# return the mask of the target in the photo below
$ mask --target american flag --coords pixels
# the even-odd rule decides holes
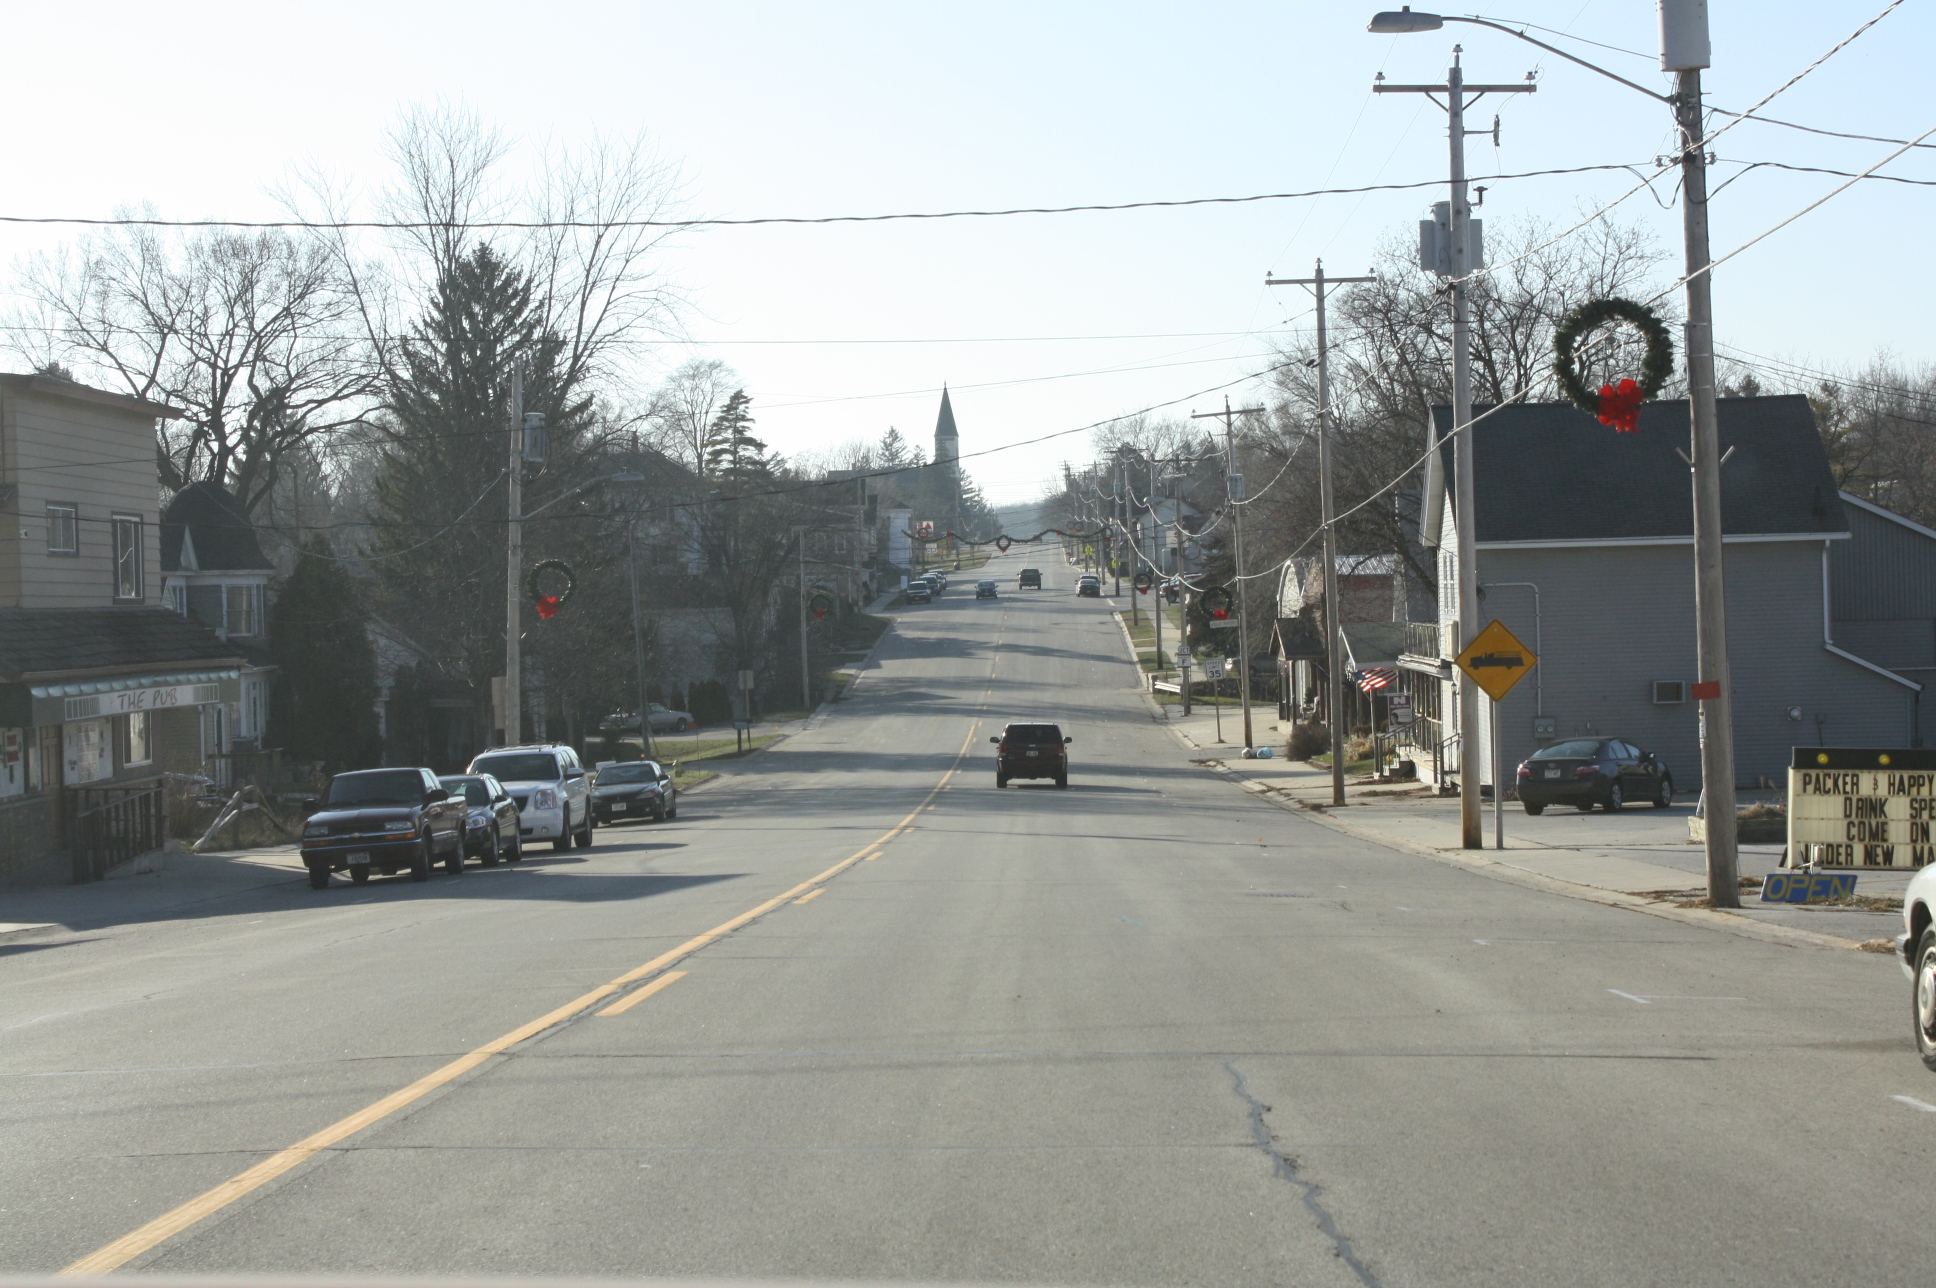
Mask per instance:
[[[1363,692],[1370,694],[1377,690],[1389,687],[1397,680],[1396,671],[1392,668],[1376,667],[1362,670],[1357,674],[1356,683]]]

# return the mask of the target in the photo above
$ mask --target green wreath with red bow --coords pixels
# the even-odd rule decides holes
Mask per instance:
[[[1567,400],[1617,432],[1637,432],[1639,405],[1655,396],[1674,370],[1673,344],[1667,328],[1650,308],[1631,300],[1616,297],[1587,302],[1566,313],[1555,332],[1553,368],[1560,390]],[[1579,376],[1577,348],[1582,337],[1603,325],[1616,322],[1628,324],[1640,332],[1646,345],[1639,381],[1627,377],[1593,391]]]
[[[527,576],[526,592],[533,601],[540,618],[546,620],[553,618],[561,606],[571,597],[575,590],[575,576],[569,565],[557,559],[547,559],[534,565]],[[554,573],[563,578],[563,584],[556,594],[547,594],[540,584],[541,574]]]

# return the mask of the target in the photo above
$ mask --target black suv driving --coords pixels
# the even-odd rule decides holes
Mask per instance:
[[[428,768],[390,768],[336,774],[304,825],[301,852],[313,890],[327,888],[331,871],[347,869],[358,885],[367,881],[373,868],[389,876],[407,869],[414,881],[427,880],[434,861],[441,855],[447,872],[456,875],[463,871],[466,804],[462,796],[453,797]]]
[[[1066,748],[1074,740],[1063,735],[1057,724],[1032,722],[1015,722],[1007,725],[1003,733],[989,740],[997,746],[996,787],[1005,787],[1011,778],[1053,778],[1058,788],[1067,788],[1068,760]]]

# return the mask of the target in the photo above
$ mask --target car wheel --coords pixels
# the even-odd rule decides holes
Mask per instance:
[[[449,875],[459,875],[463,872],[466,855],[461,831],[455,838],[450,854],[444,860],[444,871]]]
[[[411,862],[410,875],[412,881],[421,882],[428,880],[433,862],[432,840],[427,836]]]
[[[371,870],[370,866],[366,864],[353,866],[349,869],[352,882],[357,885],[367,884],[370,878]]]
[[[1058,789],[1067,789],[1068,783],[1066,774],[1056,775],[1055,782]]]
[[[505,856],[507,862],[516,863],[522,859],[522,841],[521,836],[514,836],[509,854]]]
[[[1537,816],[1543,813],[1546,806],[1542,804],[1524,803],[1523,807],[1526,814],[1530,815]]]
[[[1576,807],[1580,812],[1589,813],[1593,811],[1596,806],[1591,800],[1578,803]]]
[[[330,883],[330,869],[325,865],[309,866],[308,873],[310,889],[318,890],[327,888]]]
[[[594,830],[597,822],[588,810],[577,842],[578,848],[585,849],[592,848],[594,839]]]
[[[690,722],[684,719],[680,719],[676,725],[676,731],[682,733],[687,731],[692,727]]]
[[[1662,809],[1670,807],[1672,803],[1673,787],[1671,777],[1663,775],[1660,781],[1657,793],[1653,803],[1654,807]]]
[[[1936,1071],[1936,925],[1924,930],[1918,941],[1914,956],[1915,966],[1912,1008],[1918,1053],[1926,1067]]]
[[[657,823],[665,822],[668,817],[668,813],[663,801],[654,806],[652,817],[652,822]]]
[[[554,852],[568,851],[572,847],[573,841],[570,816],[568,806],[563,813],[561,830],[559,836],[553,840],[552,845]]]
[[[1609,785],[1609,791],[1605,806],[1606,812],[1618,812],[1623,808],[1624,802],[1621,788],[1619,782],[1615,781]]]
[[[667,809],[666,817],[669,819],[677,819],[677,809],[676,792],[671,803]]]
[[[995,779],[995,784],[998,789],[1006,788],[1008,780],[1006,776],[998,772]]]
[[[498,830],[494,827],[490,834],[487,847],[480,851],[480,864],[484,867],[494,867],[500,862],[500,838]]]

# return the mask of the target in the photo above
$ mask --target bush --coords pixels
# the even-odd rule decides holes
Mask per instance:
[[[1287,755],[1290,759],[1304,761],[1329,749],[1330,734],[1324,726],[1317,724],[1294,724],[1287,746]]]

